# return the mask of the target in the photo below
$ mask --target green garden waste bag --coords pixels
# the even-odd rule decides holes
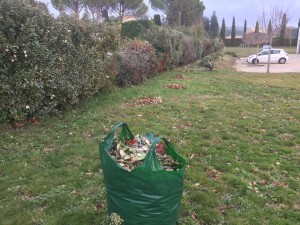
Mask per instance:
[[[178,218],[179,207],[183,192],[184,172],[186,165],[186,161],[175,151],[173,147],[166,139],[154,137],[152,134],[148,134],[149,139],[151,139],[151,144],[150,149],[147,154],[141,165],[130,171],[126,170],[114,160],[108,152],[116,138],[126,140],[131,140],[135,137],[131,132],[126,124],[121,122],[117,124],[99,146],[100,160],[104,176],[104,180],[106,188],[108,214],[117,213],[124,221],[123,225],[175,225]],[[167,171],[163,169],[156,155],[155,148],[159,142],[163,142],[166,150],[166,154],[179,162],[181,167],[175,171]]]

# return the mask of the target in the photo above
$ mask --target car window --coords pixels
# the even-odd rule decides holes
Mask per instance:
[[[280,52],[280,50],[271,50],[271,54],[279,54]]]

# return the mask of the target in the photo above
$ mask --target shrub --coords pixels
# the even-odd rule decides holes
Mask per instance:
[[[202,57],[204,57],[212,53],[217,52],[223,49],[224,47],[224,42],[220,39],[219,38],[211,39],[207,37],[204,39],[203,50]]]
[[[149,29],[149,28],[151,21],[145,20],[136,20],[134,21],[130,21],[122,23],[121,28],[121,36],[122,40],[125,39],[132,39],[132,40],[139,37],[145,30]]]
[[[53,18],[48,12],[44,4],[38,3],[32,0],[28,1],[22,0],[1,0],[0,5],[0,16],[1,20],[0,33],[0,71],[0,92],[1,98],[0,107],[1,115],[5,115],[12,120],[40,113],[56,112],[70,105],[75,105],[84,97],[88,97],[113,82],[114,78],[107,55],[109,51],[113,51],[118,46],[118,26],[104,24],[100,26],[89,22],[70,17]]]
[[[180,58],[183,53],[183,39],[184,35],[181,32],[162,27],[156,26],[157,25],[152,25],[149,29],[143,36],[143,38],[153,45],[152,46],[156,49],[156,51],[159,61],[160,69],[158,70],[166,70],[174,68],[174,67],[179,65]]]
[[[180,65],[184,65],[190,63],[191,63],[197,60],[197,55],[195,49],[195,44],[196,44],[194,40],[190,37],[186,36],[184,36],[182,44],[183,48],[183,51],[179,61]]]
[[[137,84],[141,83],[147,79],[152,77],[156,74],[157,70],[157,60],[155,50],[149,43],[136,40],[127,43],[122,46],[119,51],[115,57],[115,62],[117,72],[116,79],[117,84],[124,86],[130,84]]]

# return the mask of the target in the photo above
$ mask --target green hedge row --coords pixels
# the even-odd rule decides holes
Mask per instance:
[[[215,51],[222,47],[222,41],[205,39],[202,28],[198,27],[172,29],[158,26],[151,21],[133,21],[121,24],[105,23],[97,24],[87,20],[64,16],[53,18],[49,13],[45,4],[39,3],[34,0],[0,0],[0,94],[1,98],[0,107],[0,122],[7,119],[14,121],[42,113],[55,113],[69,106],[78,104],[81,99],[86,98],[101,90],[117,83],[119,85],[138,84],[154,76],[159,72],[196,61],[202,56]],[[119,43],[122,38],[123,44]]]
[[[70,17],[62,17],[55,19],[49,14],[45,5],[34,1],[14,0],[1,0],[0,5],[0,87],[0,117],[11,120],[17,120],[21,118],[43,112],[45,113],[56,112],[70,105],[77,104],[81,98],[90,96],[114,82],[114,76],[112,72],[108,56],[108,52],[115,51],[118,46],[119,36],[119,26],[108,24],[97,25],[90,22]]]

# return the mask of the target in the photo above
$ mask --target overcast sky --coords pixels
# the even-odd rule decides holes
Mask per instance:
[[[270,12],[270,10],[276,8],[281,9],[285,12],[287,11],[291,18],[288,25],[293,26],[298,26],[298,22],[300,18],[300,0],[245,0],[202,0],[202,1],[206,8],[204,12],[204,16],[210,18],[213,12],[216,11],[216,15],[218,19],[220,27],[224,17],[226,26],[231,27],[232,25],[233,15],[235,18],[236,26],[244,26],[245,18],[247,21],[247,26],[249,27],[254,26],[264,8],[266,12]]]
[[[225,23],[227,27],[231,27],[233,18],[234,15],[237,26],[244,26],[245,18],[247,21],[247,27],[254,27],[256,22],[261,14],[261,13],[264,8],[267,13],[272,9],[277,8],[282,9],[284,12],[287,11],[289,16],[291,17],[288,25],[297,27],[300,16],[300,0],[237,0],[202,0],[202,1],[206,8],[204,12],[204,16],[210,18],[213,12],[216,11],[216,15],[219,21],[219,25],[221,26],[223,17],[225,19]],[[41,2],[47,3],[51,13],[56,15],[58,14],[51,5],[51,0],[37,0]],[[156,13],[152,9],[150,15],[151,16]],[[144,0],[145,3],[148,4],[148,0]]]

